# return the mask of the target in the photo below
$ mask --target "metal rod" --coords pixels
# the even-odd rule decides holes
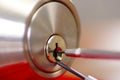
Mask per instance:
[[[77,76],[81,79],[84,80],[99,80],[89,75],[88,77],[87,77],[81,73],[70,67],[59,61],[56,61],[57,64],[65,69],[73,74]]]
[[[97,58],[100,59],[98,58],[103,59],[120,59],[120,52],[115,51],[111,51],[97,50],[85,49],[79,48],[75,48],[77,49],[67,49],[63,52],[62,50],[62,53],[66,54],[68,56],[73,57],[77,57],[90,58]]]
[[[72,68],[69,67],[63,63],[58,61],[56,61],[56,63],[68,71],[74,74],[84,80],[86,80],[87,77],[86,77],[82,74]]]

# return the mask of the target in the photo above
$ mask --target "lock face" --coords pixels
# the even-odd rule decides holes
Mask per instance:
[[[24,44],[28,44],[26,46],[26,54],[27,59],[34,71],[38,73],[41,76],[47,78],[53,78],[57,77],[61,75],[65,72],[65,70],[55,63],[55,59],[52,52],[49,52],[49,50],[51,50],[55,49],[55,44],[57,43],[61,50],[65,50],[67,48],[77,48],[79,43],[79,23],[78,16],[75,10],[75,9],[69,0],[59,0],[55,2],[53,1],[51,1],[46,3],[39,8],[38,9],[33,16],[28,27],[27,34],[26,43]],[[58,59],[69,66],[70,66],[73,61],[73,58],[67,57],[64,55],[61,55],[57,56],[57,60]]]
[[[79,25],[79,21],[77,13],[74,7],[71,2],[71,0],[24,0],[26,1],[15,0],[14,3],[10,1],[6,0],[0,0],[0,10],[1,8],[0,15],[0,20],[1,24],[0,29],[0,65],[4,66],[10,64],[14,64],[20,62],[27,61],[30,65],[34,71],[42,77],[47,78],[54,78],[58,77],[63,74],[65,70],[55,63],[55,59],[57,59],[66,64],[69,66],[73,63],[73,58],[67,57],[64,55],[59,55],[55,58],[54,57],[53,53],[49,53],[49,48],[54,49],[55,48],[55,44],[58,43],[59,50],[63,50],[71,48],[77,48],[79,44],[79,30],[80,32]],[[51,58],[53,59],[51,61],[50,57]]]

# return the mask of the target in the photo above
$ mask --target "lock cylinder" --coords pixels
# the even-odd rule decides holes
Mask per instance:
[[[56,59],[68,65],[69,67],[72,63],[74,58],[68,57],[67,57],[63,54],[59,54],[55,57],[54,53],[49,51],[53,51],[56,47],[56,43],[59,48],[59,50],[63,50],[68,49],[75,48],[79,47],[79,34],[80,30],[79,28],[80,26],[78,16],[74,6],[72,4],[70,0],[26,0],[22,1],[16,0],[14,4],[11,2],[7,4],[5,1],[9,2],[7,1],[9,0],[1,0],[0,3],[0,8],[2,8],[0,12],[0,21],[2,24],[2,26],[0,26],[0,66],[4,66],[8,64],[13,64],[18,62],[27,61],[30,65],[31,67],[36,73],[45,78],[54,78],[58,77],[63,74],[65,70],[55,63]],[[8,8],[3,7],[8,5]],[[14,5],[15,6],[17,7],[15,9]],[[10,13],[7,12],[10,11]]]

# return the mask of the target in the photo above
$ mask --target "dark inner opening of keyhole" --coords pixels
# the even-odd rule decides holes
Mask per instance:
[[[62,53],[59,52],[62,51],[62,48],[58,46],[58,43],[55,43],[55,47],[56,46],[53,52],[53,57],[54,57],[56,61],[61,61],[62,59]]]

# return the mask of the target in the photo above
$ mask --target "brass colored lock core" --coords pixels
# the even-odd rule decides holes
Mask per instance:
[[[50,37],[47,43],[46,48],[47,57],[50,62],[55,63],[57,59],[57,61],[62,61],[65,55],[61,53],[62,54],[54,53],[55,49],[58,51],[65,50],[66,48],[66,44],[64,40],[61,36],[57,35],[54,35]],[[57,47],[56,48],[56,46],[57,46]]]

